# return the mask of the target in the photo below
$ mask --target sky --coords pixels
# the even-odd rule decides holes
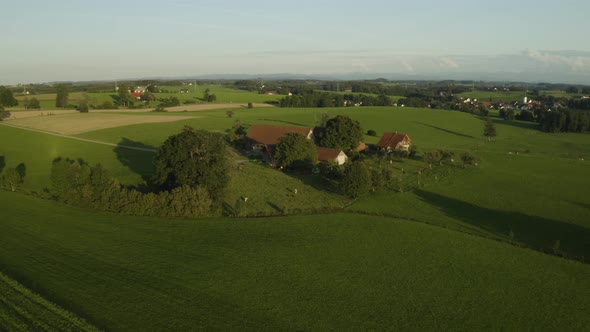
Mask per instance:
[[[458,78],[462,76],[501,77],[502,73],[517,78],[521,75],[526,80],[549,81],[570,80],[577,83],[590,83],[590,18],[590,0],[535,1],[426,0],[400,1],[388,0],[341,1],[192,0],[126,1],[99,0],[6,1],[1,5],[3,14],[0,23],[0,84],[5,84],[157,77],[183,77],[213,74],[243,74],[258,75],[280,73],[315,75],[333,75],[355,73],[375,74],[384,73]]]

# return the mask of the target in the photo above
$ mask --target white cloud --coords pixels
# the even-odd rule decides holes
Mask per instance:
[[[444,68],[453,69],[457,69],[461,67],[456,61],[450,58],[442,58],[439,62],[439,66]]]
[[[557,52],[530,50],[528,49],[524,51],[524,55],[535,62],[547,65],[551,65],[555,66],[560,65],[564,65],[568,67],[574,71],[586,70],[590,70],[590,56],[576,55],[564,55],[563,53]]]

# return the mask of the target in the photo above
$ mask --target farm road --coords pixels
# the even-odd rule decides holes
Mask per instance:
[[[59,137],[71,139],[86,142],[104,145],[116,147],[129,149],[150,152],[156,152],[156,149],[150,149],[131,146],[115,144],[101,141],[81,138],[78,137],[61,134],[35,129],[8,124],[4,122],[0,122],[0,125],[2,125],[19,129],[26,130]]]

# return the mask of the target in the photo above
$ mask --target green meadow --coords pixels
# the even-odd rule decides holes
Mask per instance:
[[[447,330],[501,329],[520,330],[584,330],[590,322],[586,309],[590,304],[590,266],[446,229],[398,219],[350,214],[339,214],[253,219],[166,220],[94,213],[19,194],[2,192],[0,196],[0,207],[6,217],[0,224],[0,269],[105,330],[192,330],[197,329],[288,330],[382,330],[386,329]]]
[[[160,114],[193,117],[174,122],[129,125],[81,133],[74,137],[129,146],[155,149],[184,126],[223,132],[238,121],[246,125],[259,123],[313,127],[325,112],[332,116],[342,113],[360,121],[365,131],[373,128],[378,137],[365,136],[367,143],[376,143],[383,132],[407,132],[420,153],[436,149],[473,152],[479,159],[478,166],[461,167],[459,161],[430,169],[420,160],[394,161],[391,165],[413,188],[404,192],[377,192],[351,202],[315,176],[292,176],[232,152],[232,174],[226,204],[248,197],[245,214],[274,213],[307,208],[317,214],[264,218],[220,218],[197,220],[170,220],[122,216],[78,209],[20,194],[0,192],[0,206],[5,217],[0,222],[0,270],[45,297],[104,329],[363,329],[546,329],[583,330],[590,322],[584,308],[590,307],[589,265],[556,256],[569,256],[587,263],[590,256],[590,176],[590,134],[545,134],[533,124],[492,118],[497,128],[497,139],[488,143],[483,137],[483,120],[473,115],[451,111],[386,107],[316,109],[236,108],[231,119],[224,110]],[[41,192],[48,186],[51,161],[58,156],[84,159],[92,163],[100,162],[125,184],[140,185],[152,174],[151,153],[49,135],[0,125],[0,153],[10,168],[24,161],[27,170],[23,190]],[[120,114],[144,116],[151,114],[124,112]],[[77,114],[82,124],[85,114]]]

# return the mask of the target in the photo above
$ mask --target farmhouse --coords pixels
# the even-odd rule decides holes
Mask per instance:
[[[323,162],[328,162],[333,161],[340,165],[344,164],[348,159],[348,156],[340,149],[325,148],[321,147],[317,147],[317,151],[318,161]]]
[[[408,151],[411,143],[411,140],[408,135],[401,133],[400,134],[396,133],[384,133],[380,140],[376,145],[380,149],[387,151]]]
[[[247,136],[249,142],[254,150],[268,150],[273,148],[278,142],[279,138],[288,133],[299,133],[304,135],[308,139],[315,141],[315,138],[313,134],[313,129],[304,127],[284,126],[262,125],[253,125],[248,129]]]

